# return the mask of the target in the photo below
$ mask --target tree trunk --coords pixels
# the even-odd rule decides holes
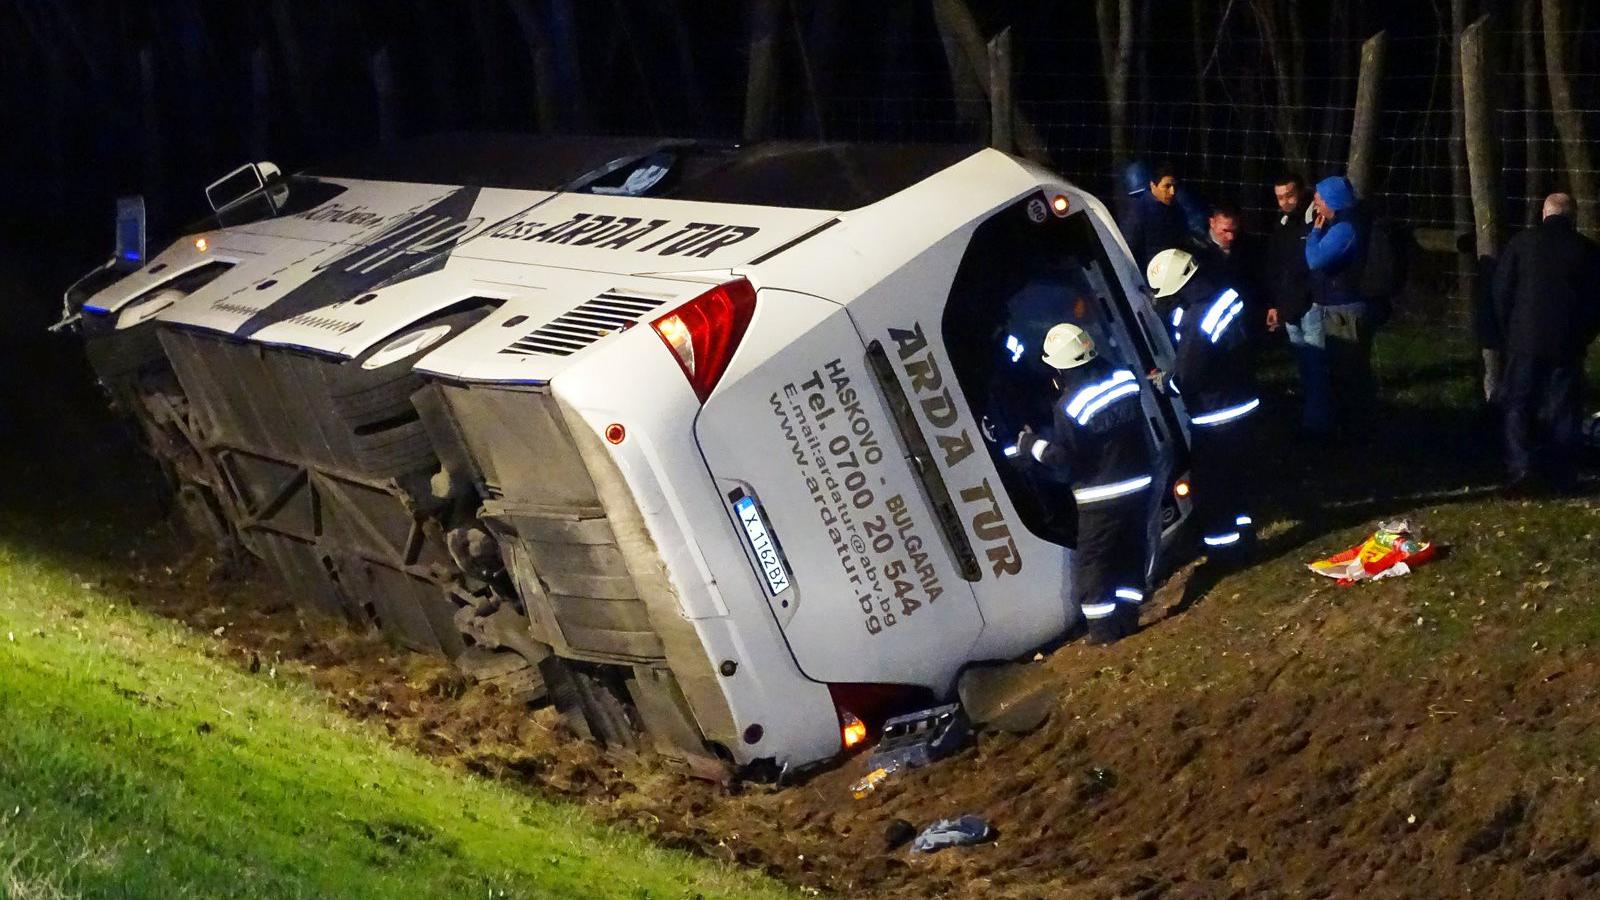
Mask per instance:
[[[761,140],[771,136],[777,81],[778,30],[781,0],[754,0],[749,6],[749,57],[745,107],[742,134],[746,140]]]
[[[648,46],[640,35],[636,35],[633,25],[633,14],[628,5],[616,0],[611,1],[611,21],[627,54],[636,84],[635,102],[642,107],[653,131],[659,134],[662,130],[662,122],[655,89],[657,83],[641,55],[641,46]]]
[[[558,128],[559,96],[553,54],[543,26],[531,0],[512,0],[510,7],[528,50],[534,81],[534,110],[536,124],[541,132],[552,132]]]
[[[1211,130],[1212,115],[1208,102],[1206,71],[1207,56],[1204,42],[1210,31],[1206,27],[1205,12],[1212,7],[1207,0],[1191,0],[1190,6],[1194,71],[1194,84],[1197,114],[1190,119],[1199,143],[1200,171],[1211,171]]]
[[[317,111],[313,103],[302,52],[295,27],[294,11],[287,0],[276,0],[271,10],[274,25],[282,50],[293,105],[299,127],[298,136],[303,145],[315,145],[319,136],[314,124],[318,121]]]
[[[506,81],[502,71],[502,57],[498,50],[498,41],[494,23],[490,21],[488,8],[483,3],[472,3],[467,5],[475,38],[479,67],[479,80],[478,97],[481,120],[493,123],[499,121],[504,107],[504,92]]]
[[[669,40],[675,53],[679,84],[681,85],[681,99],[684,105],[684,116],[679,120],[690,124],[691,130],[704,131],[708,126],[694,59],[692,36],[685,19],[679,0],[663,0],[655,6],[670,22]]]
[[[554,54],[560,100],[560,119],[565,127],[581,132],[588,127],[589,120],[582,82],[574,9],[571,0],[544,0],[547,13],[546,22],[549,33],[549,44]]]
[[[1460,38],[1467,25],[1466,0],[1450,0],[1451,30],[1452,39],[1449,45],[1451,69],[1451,132],[1448,144],[1450,167],[1452,232],[1460,236],[1472,228],[1473,211],[1468,176],[1465,137],[1465,109],[1462,79],[1462,47]],[[1464,255],[1456,254],[1457,286],[1456,300],[1463,301],[1471,296],[1471,283],[1475,273],[1473,261]]]
[[[973,79],[979,110],[986,110],[989,84],[988,46],[965,0],[932,0],[935,15],[952,69],[952,78],[957,84],[958,98],[961,90],[960,81],[963,77]],[[1020,110],[1013,109],[1012,121],[1016,150],[1022,156],[1041,162],[1048,160],[1048,151],[1038,133]]]
[[[375,95],[376,105],[377,136],[380,144],[385,145],[392,144],[397,138],[397,127],[394,91],[395,81],[388,46],[383,46],[373,53],[370,59],[370,73]]]
[[[1553,117],[1571,190],[1578,205],[1578,227],[1587,234],[1594,234],[1600,221],[1595,208],[1600,199],[1596,190],[1596,177],[1584,132],[1583,113],[1575,107],[1571,79],[1568,69],[1569,52],[1567,35],[1571,28],[1567,0],[1543,0],[1544,51]]]
[[[257,46],[250,55],[251,87],[250,128],[249,148],[252,160],[267,160],[269,151],[271,118],[269,57],[265,46]]]
[[[1008,27],[995,36],[988,44],[991,127],[990,146],[1010,154],[1015,151],[1012,118],[1013,107],[1011,51],[1011,31]]]
[[[1353,100],[1347,88],[1351,78],[1351,65],[1354,55],[1348,52],[1348,42],[1352,34],[1350,9],[1343,3],[1329,4],[1329,32],[1335,49],[1333,55],[1333,76],[1322,99],[1323,107],[1320,141],[1316,162],[1319,169],[1331,165],[1337,157],[1336,141],[1345,126],[1342,114]]]
[[[1134,21],[1133,0],[1096,0],[1096,16],[1108,106],[1108,118],[1113,170],[1130,160],[1131,154],[1127,90]]]
[[[139,49],[138,58],[140,97],[140,114],[142,137],[143,191],[152,201],[152,205],[159,204],[164,197],[163,190],[165,180],[163,132],[160,117],[160,98],[157,79],[156,58],[153,46],[146,44]]]
[[[1387,32],[1382,30],[1368,39],[1362,46],[1355,111],[1353,117],[1347,176],[1359,195],[1365,195],[1376,188],[1375,177],[1379,115],[1381,111],[1383,72],[1386,64]]]
[[[1538,222],[1541,215],[1541,199],[1547,184],[1545,169],[1543,138],[1539,115],[1541,101],[1540,82],[1543,69],[1539,47],[1539,37],[1537,33],[1539,0],[1521,0],[1519,7],[1519,40],[1521,44],[1522,82],[1522,96],[1524,123],[1524,223],[1530,226]]]
[[[1295,67],[1290,58],[1292,51],[1285,39],[1271,0],[1250,0],[1249,6],[1255,18],[1274,77],[1275,100],[1268,115],[1278,136],[1284,158],[1288,165],[1298,170],[1305,168],[1307,157],[1305,138],[1300,122],[1300,104],[1294,99],[1297,91],[1303,95],[1303,88],[1296,85]]]
[[[1500,236],[1502,232],[1501,205],[1502,194],[1499,143],[1495,125],[1496,109],[1494,84],[1496,77],[1495,54],[1491,52],[1488,16],[1483,16],[1462,32],[1459,42],[1459,53],[1461,60],[1465,139],[1478,256],[1498,256]]]
[[[793,38],[801,65],[806,91],[807,105],[812,121],[812,134],[818,140],[825,139],[824,118],[819,90],[818,75],[812,52],[812,44],[808,37],[807,31],[802,28],[798,11],[793,0],[787,0],[787,17],[791,25]]]
[[[1140,102],[1133,102],[1134,119],[1131,125],[1130,139],[1134,147],[1149,147],[1152,125],[1159,112],[1149,101],[1158,95],[1150,80],[1149,59],[1152,41],[1140,40],[1132,44],[1135,90],[1132,95]],[[1153,22],[1154,1],[1145,0],[1137,5],[1137,20],[1134,35],[1154,35]]]
[[[961,0],[933,0],[932,8],[951,75],[953,96],[956,106],[957,117],[962,121],[976,126],[980,120],[979,112],[987,107],[987,92],[965,45],[976,39],[981,45],[982,39],[976,32],[976,24]]]

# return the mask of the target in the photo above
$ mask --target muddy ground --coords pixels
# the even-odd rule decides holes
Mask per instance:
[[[929,769],[902,774],[864,801],[853,800],[847,787],[865,768],[860,758],[787,789],[747,784],[723,789],[643,759],[607,754],[570,736],[551,709],[530,711],[428,659],[332,621],[303,621],[290,602],[260,580],[215,580],[204,557],[167,559],[155,547],[118,586],[137,605],[219,635],[218,652],[261,677],[308,677],[350,716],[375,722],[400,742],[453,765],[574,799],[604,819],[636,826],[663,842],[764,869],[794,884],[853,896],[1098,897],[1595,896],[1600,865],[1595,838],[1597,792],[1582,758],[1564,749],[1594,741],[1597,660],[1580,649],[1540,656],[1489,676],[1465,647],[1410,677],[1387,666],[1364,667],[1356,648],[1412,627],[1409,590],[1378,601],[1299,575],[1278,611],[1235,613],[1224,594],[1104,651],[1069,644],[1037,666],[1058,695],[1049,721],[1028,736],[984,734],[973,747]],[[885,827],[895,817],[920,824],[956,812],[979,812],[1000,832],[995,843],[922,857],[885,847]],[[1178,600],[1175,585],[1156,599],[1162,607]],[[1191,655],[1212,661],[1189,669],[1182,662]]]

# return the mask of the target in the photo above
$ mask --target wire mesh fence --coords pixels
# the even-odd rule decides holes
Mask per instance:
[[[403,135],[462,129],[589,131],[735,139],[750,131],[753,63],[764,53],[772,62],[771,119],[756,132],[778,138],[878,141],[989,141],[991,124],[982,41],[1009,26],[1017,129],[1036,135],[1052,166],[1104,197],[1116,192],[1117,154],[1171,162],[1198,194],[1243,208],[1248,229],[1264,229],[1273,215],[1272,180],[1287,169],[1311,179],[1343,170],[1350,151],[1363,39],[1381,26],[1390,29],[1371,199],[1384,211],[1432,234],[1434,249],[1472,226],[1455,94],[1461,82],[1451,58],[1457,32],[1444,5],[1252,1],[1121,2],[1137,16],[1125,48],[1126,91],[1115,103],[1108,73],[1117,55],[1096,14],[1119,3],[984,4],[973,0],[897,0],[853,5],[833,0],[758,0],[725,6],[627,0],[464,0],[455,4],[376,0],[227,9],[203,5],[75,5],[0,0],[0,116],[11,139],[0,146],[0,169],[9,199],[56,211],[75,198],[96,203],[114,192],[182,196],[250,154],[270,154],[294,169]],[[1545,29],[1531,0],[1459,0],[1454,6],[1494,8],[1495,119],[1508,224],[1529,225],[1545,192],[1600,182],[1599,151],[1571,161],[1552,114]],[[1559,29],[1576,117],[1588,135],[1600,135],[1600,26],[1585,3],[1568,3],[1577,12],[1570,28]],[[756,7],[775,14],[761,42],[752,39]],[[951,29],[951,9],[971,11],[967,38]],[[1592,186],[1579,203],[1600,207]],[[1466,281],[1444,285],[1458,295]]]

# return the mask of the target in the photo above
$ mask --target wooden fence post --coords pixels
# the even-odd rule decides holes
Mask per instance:
[[[1014,153],[1015,145],[1012,118],[1013,107],[1012,90],[1012,51],[1011,30],[1008,26],[988,42],[989,86],[991,127],[990,146],[1007,153]]]
[[[1465,141],[1478,256],[1498,256],[1501,221],[1501,188],[1499,143],[1495,128],[1496,96],[1493,83],[1496,76],[1489,44],[1488,16],[1483,16],[1467,27],[1459,37],[1465,122]]]
[[[1365,42],[1362,48],[1347,174],[1359,196],[1364,196],[1375,187],[1375,166],[1382,95],[1381,90],[1388,40],[1386,31],[1380,31]]]
[[[1600,231],[1600,215],[1595,208],[1600,202],[1600,188],[1596,188],[1596,177],[1585,133],[1583,110],[1576,108],[1569,66],[1571,58],[1569,34],[1574,25],[1569,18],[1570,8],[1566,0],[1543,0],[1544,49],[1552,112],[1567,174],[1569,191],[1577,202],[1577,225],[1584,233],[1592,235]]]

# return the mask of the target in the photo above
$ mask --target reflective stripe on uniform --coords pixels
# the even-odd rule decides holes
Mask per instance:
[[[1116,603],[1097,603],[1093,604],[1083,604],[1082,611],[1085,617],[1089,619],[1098,619],[1107,617],[1115,613],[1116,609]]]
[[[1206,536],[1203,539],[1205,544],[1209,546],[1224,546],[1232,544],[1240,540],[1242,535],[1237,531],[1228,533]]]
[[[1231,288],[1222,292],[1212,303],[1202,318],[1200,328],[1215,342],[1218,336],[1238,311],[1234,306],[1242,307],[1242,301],[1239,301],[1237,291]]]
[[[1114,593],[1118,599],[1135,603],[1143,602],[1144,594],[1142,591],[1132,588],[1122,587],[1124,588],[1117,588]]]
[[[1102,485],[1075,489],[1073,493],[1076,500],[1081,503],[1089,503],[1123,496],[1137,492],[1149,486],[1153,480],[1151,476],[1147,475],[1121,481]]]
[[[1139,390],[1138,384],[1133,382],[1127,382],[1103,393],[1088,406],[1076,420],[1079,425],[1086,425],[1099,412],[1113,402],[1126,396],[1137,394]]]
[[[1085,407],[1095,400],[1104,392],[1112,389],[1126,382],[1134,382],[1133,372],[1126,370],[1118,370],[1106,379],[1083,387],[1068,401],[1064,408],[1067,415],[1077,420]]]
[[[1015,445],[1009,445],[1002,449],[1005,457],[1016,457],[1019,453],[1019,448]]]
[[[1049,445],[1047,441],[1041,440],[1036,440],[1033,444],[1030,450],[1031,454],[1036,461],[1042,462],[1042,458]]]
[[[1246,402],[1191,418],[1191,424],[1205,426],[1220,424],[1241,417],[1255,410],[1260,404],[1259,398],[1254,398]]]
[[[1247,515],[1241,515],[1236,517],[1235,524],[1240,527],[1247,527],[1253,525],[1253,521],[1251,517]]]

